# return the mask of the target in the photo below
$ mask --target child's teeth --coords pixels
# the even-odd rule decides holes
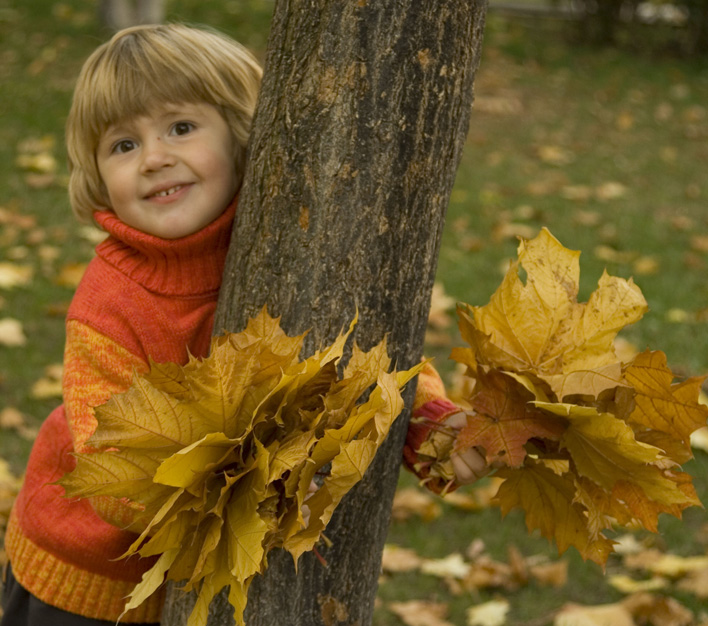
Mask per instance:
[[[176,186],[167,190],[163,191],[157,193],[156,196],[161,197],[167,196],[172,194],[179,190],[182,186]]]

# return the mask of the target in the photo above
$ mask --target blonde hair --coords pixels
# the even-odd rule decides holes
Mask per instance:
[[[245,163],[245,153],[262,72],[258,63],[251,53],[235,41],[215,31],[175,24],[132,27],[119,32],[98,48],[86,61],[78,78],[66,127],[66,138],[70,173],[69,194],[73,211],[81,221],[89,221],[97,207],[108,206],[107,195],[97,167],[96,152],[101,136],[109,126],[122,120],[150,113],[151,109],[170,103],[206,103],[216,107],[229,125],[237,146],[235,163],[239,186]]]

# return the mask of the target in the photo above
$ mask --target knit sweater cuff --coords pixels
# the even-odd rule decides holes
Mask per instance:
[[[32,594],[42,601],[63,610],[90,618],[116,622],[124,609],[126,598],[135,586],[134,582],[114,579],[74,567],[42,549],[23,534],[13,510],[7,529],[5,544],[12,566],[13,575],[24,588],[32,590]],[[164,599],[164,590],[160,589],[136,609],[125,614],[121,619],[121,624],[159,623]]]

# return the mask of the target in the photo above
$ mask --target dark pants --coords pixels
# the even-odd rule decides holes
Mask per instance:
[[[0,626],[115,626],[114,622],[89,618],[68,612],[49,605],[36,598],[21,586],[14,577],[8,564],[2,600],[3,614],[0,620]],[[159,624],[153,624],[152,626],[159,626]]]

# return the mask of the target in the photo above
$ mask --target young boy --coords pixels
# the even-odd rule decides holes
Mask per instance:
[[[72,206],[79,219],[92,219],[110,235],[98,248],[74,297],[67,316],[63,404],[50,414],[39,432],[29,460],[24,486],[14,506],[5,540],[10,563],[6,578],[1,626],[71,626],[115,623],[131,590],[153,563],[152,559],[119,559],[136,537],[125,529],[131,522],[130,509],[114,499],[68,500],[55,482],[75,467],[73,452],[91,452],[85,443],[97,426],[93,408],[129,388],[134,372],[145,373],[150,361],[186,363],[189,355],[206,356],[210,343],[213,318],[244,165],[246,145],[261,74],[256,60],[237,43],[213,32],[176,25],[124,29],[92,54],[79,77],[66,127],[71,176],[69,190]],[[453,426],[462,418],[458,408],[447,400],[434,369],[421,376],[416,409],[427,423],[413,427],[405,458],[411,467],[418,465],[417,448],[433,431],[430,424],[444,421]],[[125,623],[158,623],[164,596],[158,593],[120,620]],[[457,479],[469,483],[484,471],[484,463],[468,455],[454,458]]]

